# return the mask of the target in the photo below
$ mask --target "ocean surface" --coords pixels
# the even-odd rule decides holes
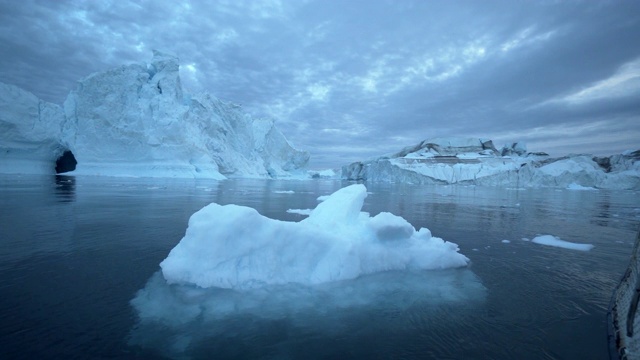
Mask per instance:
[[[211,202],[251,206],[267,217],[296,222],[305,217],[286,210],[315,208],[318,196],[327,195],[350,183],[337,181],[229,180],[225,181],[35,176],[0,176],[0,359],[363,359],[608,359],[606,314],[612,291],[627,265],[640,221],[640,193],[631,191],[581,191],[557,189],[512,189],[456,186],[415,186],[400,184],[366,184],[369,192],[363,210],[374,215],[384,210],[403,217],[417,228],[428,227],[433,235],[458,244],[471,263],[468,268],[413,273],[389,272],[317,287],[281,286],[244,293],[166,285],[158,266],[184,234],[190,215]],[[594,244],[594,249],[584,252],[536,244],[527,240],[548,233],[567,241]]]

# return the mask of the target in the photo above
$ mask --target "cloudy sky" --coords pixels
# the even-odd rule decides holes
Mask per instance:
[[[222,99],[241,104],[252,116],[273,118],[292,144],[311,153],[311,168],[333,167],[393,151],[431,137],[457,136],[493,139],[496,145],[523,140],[531,151],[544,151],[554,155],[583,152],[605,155],[640,147],[640,1],[578,1],[320,0],[102,1],[0,0],[0,81],[15,84],[50,102],[61,103],[79,78],[122,64],[150,61],[152,48],[175,54],[181,59],[181,75],[186,92],[207,91]]]

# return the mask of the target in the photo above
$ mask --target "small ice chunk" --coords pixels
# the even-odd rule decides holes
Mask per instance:
[[[274,193],[281,194],[294,194],[295,192],[296,191],[288,190],[276,190],[278,191],[274,191]]]
[[[522,241],[528,241],[526,242],[530,241],[530,239],[525,237],[521,238]]]
[[[285,211],[288,213],[297,214],[302,215],[309,216],[313,210],[311,209],[289,209]]]
[[[534,243],[550,246],[557,247],[574,250],[584,251],[588,251],[592,249],[595,245],[589,244],[574,243],[562,240],[558,237],[551,235],[540,235],[531,240]]]
[[[330,195],[321,195],[323,196],[319,196],[317,199],[318,202],[322,202],[329,198]]]
[[[507,244],[511,242],[512,241],[504,239],[500,242]]]
[[[596,188],[590,187],[585,187],[580,185],[576,183],[572,183],[567,186],[567,189],[572,190],[586,190],[588,191],[593,190],[597,190]]]

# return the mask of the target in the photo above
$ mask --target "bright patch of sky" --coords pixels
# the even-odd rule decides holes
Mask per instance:
[[[613,75],[603,80],[597,82],[583,89],[564,97],[560,101],[572,104],[578,104],[610,98],[620,97],[640,94],[640,57],[621,66]]]

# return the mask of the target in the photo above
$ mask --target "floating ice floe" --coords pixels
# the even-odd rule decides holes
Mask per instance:
[[[586,187],[575,183],[572,183],[567,186],[567,189],[572,190],[578,190],[585,191],[583,190],[589,191],[598,190],[598,189],[591,187]]]
[[[297,214],[307,216],[309,216],[313,210],[314,209],[289,209],[285,211],[288,213]]]
[[[337,191],[316,207],[307,218],[299,222],[279,221],[262,216],[254,209],[242,206],[210,204],[191,216],[185,236],[171,251],[166,259],[160,264],[164,278],[171,284],[192,284],[204,288],[210,287],[240,289],[258,288],[267,285],[295,283],[310,285],[342,280],[354,279],[362,275],[393,270],[426,270],[465,267],[470,259],[460,253],[457,245],[432,236],[428,229],[422,228],[417,231],[404,219],[389,213],[382,213],[372,217],[361,211],[367,193],[364,185],[350,185]]]
[[[595,246],[591,244],[574,243],[562,240],[558,237],[551,235],[541,235],[532,239],[531,242],[544,245],[563,248],[567,249],[583,251],[589,251]]]

